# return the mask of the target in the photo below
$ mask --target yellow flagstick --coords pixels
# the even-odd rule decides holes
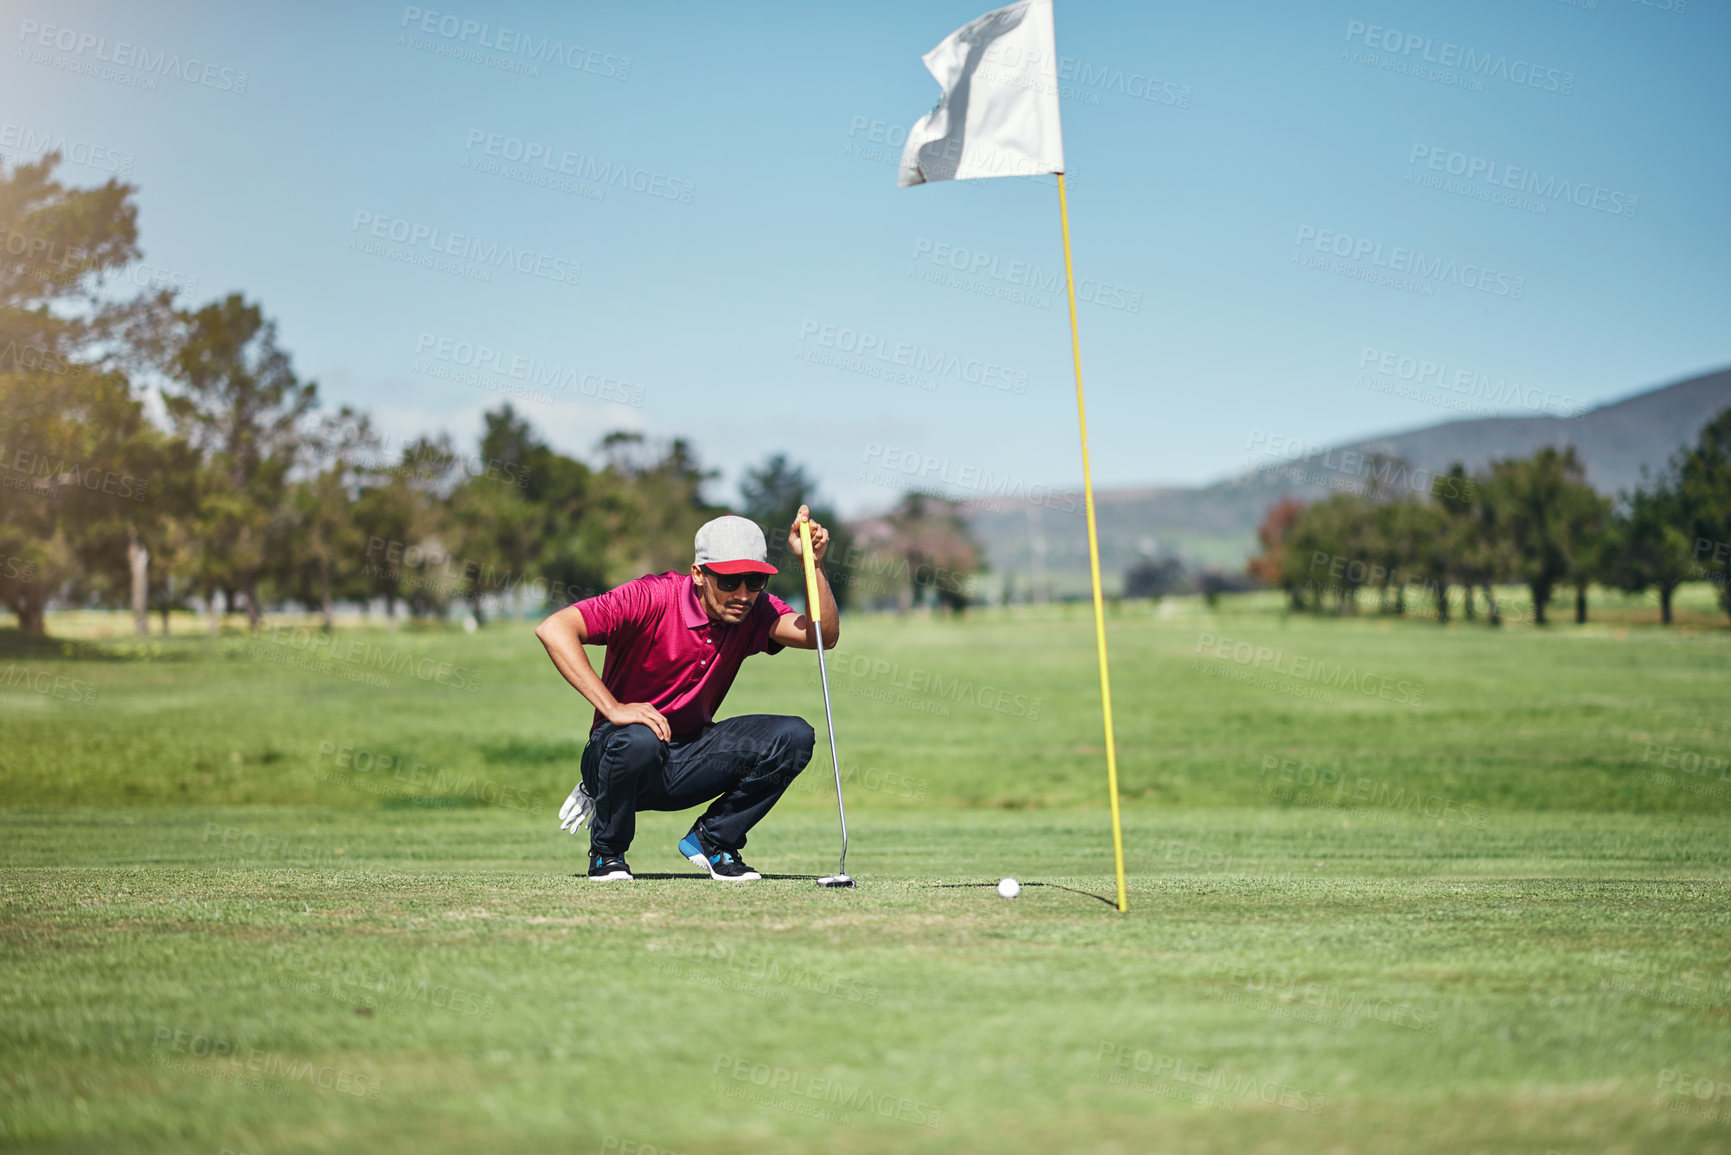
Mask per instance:
[[[1127,911],[1127,900],[1113,721],[1094,500],[1091,484],[1084,396],[1064,174],[1057,174],[1076,385],[1093,601],[1099,671],[1103,700],[1103,713],[1114,850],[1118,911]]]

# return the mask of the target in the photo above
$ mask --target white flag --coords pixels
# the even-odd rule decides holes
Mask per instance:
[[[982,16],[954,32],[922,58],[944,91],[935,108],[909,130],[897,182],[903,187],[931,181],[1063,172],[1064,168],[1061,134],[1052,0],[1023,0]]]

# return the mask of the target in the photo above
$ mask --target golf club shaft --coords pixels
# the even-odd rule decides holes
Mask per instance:
[[[838,753],[836,747],[833,718],[821,634],[818,640],[818,655],[827,726],[836,786],[836,793],[842,838],[842,845],[838,873],[845,875],[845,860],[848,843],[848,836],[842,792],[842,787]]]
[[[817,585],[817,576],[809,521],[802,518],[799,523],[807,598],[807,616],[811,620],[816,638],[819,664],[827,727],[835,777],[837,803],[842,835],[842,845],[838,875],[845,876],[845,862],[848,840],[838,752],[836,746],[831,702],[824,651],[821,621],[822,607]]]

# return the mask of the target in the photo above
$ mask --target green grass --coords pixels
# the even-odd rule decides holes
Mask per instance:
[[[1265,598],[1210,612],[1188,601],[1124,611],[1110,621],[1131,912],[1114,912],[1092,643],[1086,606],[944,621],[852,618],[832,671],[859,890],[821,891],[809,877],[833,869],[836,832],[823,755],[752,838],[748,856],[772,878],[739,888],[699,880],[671,848],[690,816],[644,815],[628,887],[576,880],[582,843],[555,829],[588,717],[520,622],[481,631],[341,632],[389,663],[430,658],[427,677],[379,671],[383,688],[266,660],[242,637],[39,644],[0,634],[0,666],[77,679],[95,691],[0,685],[0,1146],[53,1151],[630,1151],[632,1143],[673,1151],[1731,1152],[1731,844],[1726,693],[1731,634],[1708,623],[1668,632],[1625,621],[1547,631],[1282,617]],[[748,663],[728,711],[795,710],[822,723],[809,653]],[[1378,678],[1372,691],[1305,699],[1319,682],[1255,665],[1255,647]],[[1377,697],[1383,679],[1424,690],[1416,706]],[[439,660],[479,680],[476,691],[439,684]],[[1222,639],[1250,644],[1248,663],[1212,655]],[[1002,874],[1027,884],[1012,902],[990,889]]]
[[[1438,626],[1367,617],[1356,622],[1281,615],[1273,598],[1253,598],[1211,614],[1188,599],[1124,610],[1109,621],[1122,794],[1160,807],[1309,805],[1281,787],[1282,774],[1367,790],[1386,801],[1396,790],[1465,807],[1731,814],[1731,780],[1665,766],[1666,748],[1731,761],[1725,673],[1731,630],[1708,628]],[[242,636],[67,642],[40,650],[0,633],[0,792],[12,804],[312,803],[337,807],[498,802],[510,809],[565,797],[591,711],[556,675],[524,623],[508,623],[468,636],[459,631],[340,631],[331,674],[266,660],[305,657],[311,635],[296,625],[253,642]],[[1105,802],[1096,669],[1089,608],[1083,605],[985,615],[963,623],[882,617],[851,622],[830,671],[843,759],[873,805],[907,810],[1097,806]],[[788,654],[748,662],[727,702],[728,712],[799,712],[822,723],[812,655]],[[90,705],[7,686],[8,672],[66,671]],[[1323,676],[1312,680],[1269,674],[1275,660],[1257,667],[1254,646]],[[1322,684],[1336,670],[1359,678],[1357,691]],[[1271,677],[1276,689],[1227,680],[1233,674]],[[811,791],[795,804],[822,811],[829,800]],[[1247,663],[1221,655],[1221,640],[1240,645]],[[1333,702],[1302,699],[1284,689],[1328,693]],[[382,689],[338,676],[378,676]]]

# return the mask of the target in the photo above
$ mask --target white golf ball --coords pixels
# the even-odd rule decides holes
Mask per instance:
[[[1014,898],[1019,894],[1020,888],[1019,882],[1013,878],[1002,878],[997,886],[997,891],[1003,898]]]

